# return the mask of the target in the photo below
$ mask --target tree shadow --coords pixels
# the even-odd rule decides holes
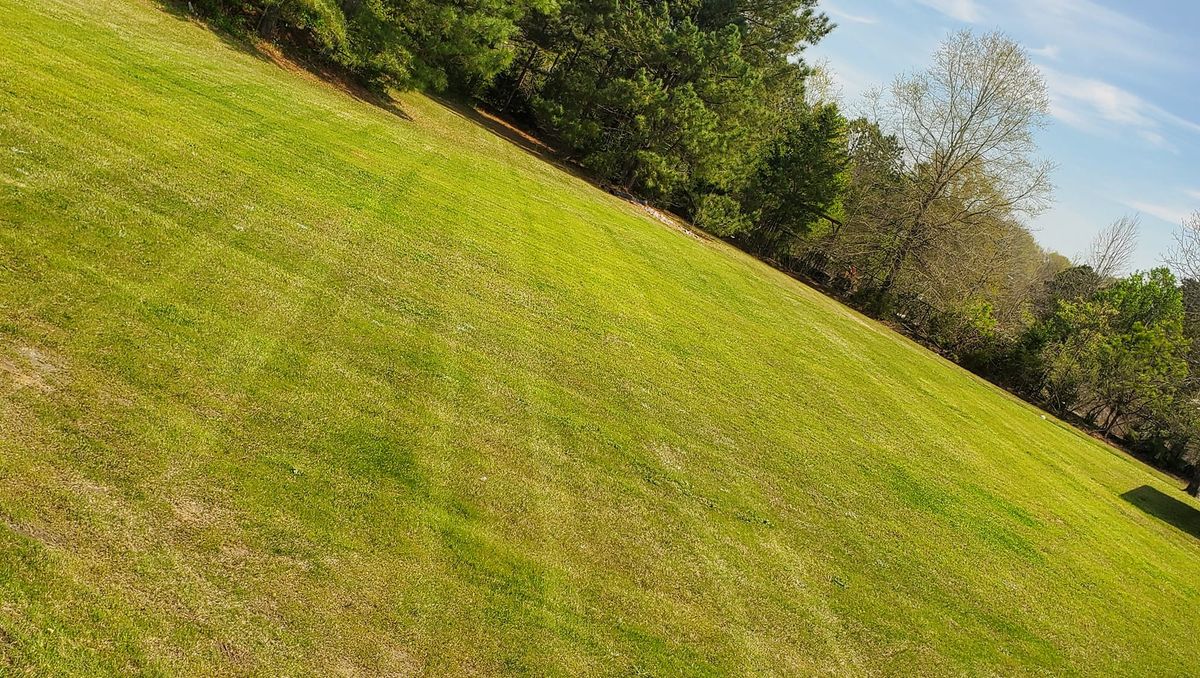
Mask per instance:
[[[489,133],[541,161],[597,189],[638,207],[655,220],[698,240],[714,240],[713,236],[664,207],[660,207],[594,175],[572,157],[545,143],[526,130],[517,122],[485,104],[462,100],[451,96],[426,93],[429,97],[450,113]]]
[[[304,74],[330,85],[355,99],[390,113],[406,121],[412,121],[411,116],[389,95],[363,85],[351,74],[331,64],[313,59],[301,49],[296,48],[287,40],[272,42],[256,40],[254,35],[214,20],[192,10],[187,0],[155,0],[155,4],[166,13],[179,20],[199,25],[210,31],[230,48],[283,69]]]
[[[266,61],[270,59],[250,40],[246,36],[233,31],[217,22],[203,15],[193,11],[187,0],[154,0],[154,5],[164,12],[177,20],[202,26],[216,36],[227,46],[239,52]]]
[[[444,95],[430,95],[432,99],[448,111],[504,140],[525,152],[575,177],[602,189],[605,188],[602,183],[589,174],[581,167],[559,153],[554,149],[497,114],[478,108],[475,104]]]
[[[1126,501],[1145,513],[1171,525],[1195,538],[1200,540],[1200,510],[1185,502],[1166,494],[1150,486],[1144,485],[1119,495]]]

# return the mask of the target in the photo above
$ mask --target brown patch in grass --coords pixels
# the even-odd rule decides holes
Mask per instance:
[[[17,389],[30,388],[44,393],[48,393],[54,390],[53,382],[55,375],[61,372],[60,368],[52,362],[44,352],[29,346],[17,346],[16,351],[17,356],[11,357],[0,356],[0,374],[4,375]]]
[[[699,240],[705,240],[709,237],[698,231],[689,228],[690,224],[680,217],[671,213],[656,208],[648,204],[642,203],[635,201],[629,201],[640,206],[652,218],[692,238]]]
[[[46,530],[39,526],[24,522],[21,522],[5,514],[0,513],[0,519],[6,527],[14,533],[34,542],[42,547],[51,548],[59,548],[59,546],[51,535]]]
[[[0,624],[0,668],[5,668],[15,671],[18,667],[18,663],[17,654],[19,645],[16,639],[3,624]]]
[[[679,449],[666,443],[657,442],[651,444],[650,448],[661,463],[666,467],[678,472],[683,469],[685,460],[684,456]]]
[[[6,375],[12,383],[16,385],[17,389],[26,388],[31,388],[45,393],[53,390],[39,375],[26,371],[6,358],[0,358],[0,372]]]
[[[526,131],[516,126],[510,122],[480,107],[475,107],[475,111],[479,117],[488,122],[490,127],[495,126],[505,131],[504,138],[516,137],[525,143],[540,149],[545,153],[550,154],[556,153],[555,149]]]
[[[218,639],[215,643],[217,651],[223,660],[229,665],[236,667],[241,670],[249,670],[252,666],[251,658],[245,650],[235,644],[223,639]]]
[[[424,673],[424,666],[405,649],[397,646],[381,648],[378,658],[378,666],[373,668],[364,667],[347,658],[342,658],[333,670],[336,675],[347,678],[374,677],[401,678],[418,675]]]
[[[210,506],[189,496],[176,496],[171,498],[170,505],[175,518],[185,524],[202,526],[211,524],[217,520],[216,510]]]

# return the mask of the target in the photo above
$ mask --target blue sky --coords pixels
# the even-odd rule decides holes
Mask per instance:
[[[1074,258],[1101,227],[1124,214],[1141,214],[1142,232],[1133,267],[1143,269],[1160,264],[1179,220],[1200,207],[1200,45],[1193,34],[1200,25],[1200,3],[1193,0],[1149,0],[1118,2],[1112,0],[821,0],[821,6],[839,26],[806,55],[809,62],[825,62],[832,72],[851,113],[865,90],[889,84],[897,73],[921,69],[947,33],[966,27],[979,32],[999,29],[1027,47],[1045,77],[1050,95],[1052,119],[1039,138],[1044,155],[1058,164],[1054,207],[1029,224],[1042,244]]]

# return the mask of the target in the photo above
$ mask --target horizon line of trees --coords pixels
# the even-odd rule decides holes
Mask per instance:
[[[248,32],[303,50],[379,89],[447,90],[476,99],[539,132],[611,189],[674,211],[702,228],[784,268],[802,272],[864,310],[902,326],[956,361],[1034,403],[1125,441],[1165,468],[1194,474],[1188,492],[1200,494],[1200,213],[1182,227],[1168,261],[1182,282],[1165,267],[1124,276],[1137,235],[1137,218],[1121,217],[1075,260],[1040,248],[1025,223],[1051,205],[1053,165],[1038,156],[1035,134],[1047,123],[1049,106],[1044,79],[1023,48],[1001,33],[950,35],[923,71],[899,75],[889,87],[871,94],[859,114],[850,116],[832,94],[826,73],[805,63],[803,53],[835,28],[814,0],[192,0],[191,5],[227,29]]]

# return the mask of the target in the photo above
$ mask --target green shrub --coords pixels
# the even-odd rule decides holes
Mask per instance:
[[[701,197],[694,215],[695,224],[709,233],[723,237],[734,237],[750,228],[751,224],[745,215],[741,211],[740,203],[728,196],[719,194],[709,194]]]

